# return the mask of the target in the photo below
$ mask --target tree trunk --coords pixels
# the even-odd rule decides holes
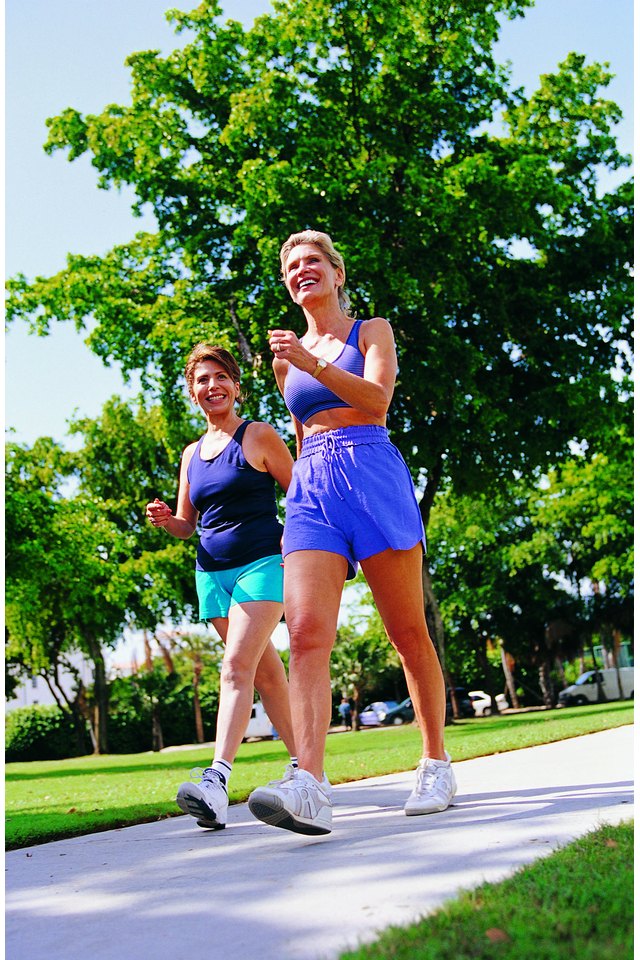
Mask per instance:
[[[360,731],[360,692],[358,688],[354,687],[353,700],[353,706],[351,716],[351,725],[352,731]]]
[[[448,690],[452,708],[453,719],[460,719],[460,714],[454,690],[454,685],[447,669],[445,654],[445,634],[443,622],[433,588],[431,577],[425,556],[422,566],[422,577],[425,602],[425,615],[428,631],[432,642],[436,650],[442,671],[446,690]],[[450,724],[449,716],[445,714],[445,723]]]
[[[593,663],[593,668],[595,672],[597,689],[597,702],[601,703],[606,701],[600,677],[601,677],[600,669],[597,664],[595,650],[592,641],[590,641],[590,650]]]
[[[445,638],[444,627],[438,604],[433,589],[430,573],[425,559],[422,566],[422,576],[425,605],[425,616],[429,633],[436,650],[443,672],[445,668]]]
[[[108,717],[108,690],[104,659],[100,643],[95,636],[89,634],[86,638],[94,670],[94,709],[93,713],[94,753],[99,754],[108,753],[107,721]]]
[[[563,690],[568,686],[565,673],[564,666],[561,656],[557,655],[555,657],[555,665]]]
[[[162,729],[159,714],[159,704],[154,701],[152,708],[152,751],[157,752],[161,751],[164,746]]]
[[[160,650],[168,674],[174,674],[175,669],[169,648],[163,644],[163,643],[156,634],[155,638]]]
[[[539,683],[545,706],[550,709],[554,707],[555,704],[548,663],[545,661],[539,665],[538,669]]]
[[[74,700],[69,698],[60,682],[59,673],[59,665],[57,661],[52,665],[52,675],[47,674],[46,670],[41,670],[41,675],[45,681],[49,690],[57,705],[64,712],[68,711],[72,717],[78,755],[86,755],[86,735],[88,729],[91,741],[95,753],[95,746],[92,728],[88,720],[89,716],[83,684],[78,672],[73,670],[72,665],[66,665],[70,672],[75,672],[75,677],[78,684],[78,691]]]
[[[614,629],[612,632],[613,638],[613,647],[612,652],[613,660],[613,664],[616,671],[616,675],[620,700],[626,699],[625,697],[620,674],[619,657],[620,643],[620,631]]]
[[[93,732],[90,721],[90,712],[86,696],[86,690],[80,678],[77,695],[73,705],[73,709],[76,731],[77,743],[82,754],[86,754],[86,742],[87,732],[89,733],[92,749],[95,753],[95,742]]]
[[[148,630],[144,629],[143,634],[143,639],[145,655],[145,666],[148,671],[152,671],[153,667],[153,661],[150,642],[147,631]]]
[[[511,702],[513,708],[517,709],[520,707],[513,675],[509,661],[509,654],[505,651],[503,642],[501,639],[499,643],[500,649],[502,666],[509,695]]]

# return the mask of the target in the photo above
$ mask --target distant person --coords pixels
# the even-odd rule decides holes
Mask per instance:
[[[196,782],[183,783],[177,793],[177,805],[205,828],[220,829],[226,826],[228,799],[227,786],[236,754],[245,734],[252,710],[254,684],[269,717],[291,755],[293,767],[296,762],[289,703],[288,685],[283,664],[270,638],[283,613],[282,527],[277,517],[275,482],[286,492],[290,482],[293,461],[288,448],[270,424],[241,419],[235,408],[241,397],[240,370],[234,357],[223,348],[201,342],[191,351],[184,374],[192,400],[200,407],[207,421],[206,433],[183,451],[176,513],[160,499],[146,505],[146,515],[152,524],[183,540],[192,536],[200,517],[201,531],[198,545],[195,577],[201,619],[212,623],[225,644],[220,680],[220,697],[213,762]]]
[[[302,309],[308,327],[301,339],[291,330],[276,329],[269,332],[276,380],[294,420],[299,455],[288,492],[283,549],[285,569],[285,609],[290,638],[290,696],[299,767],[289,780],[255,790],[248,801],[251,812],[264,822],[307,835],[331,832],[332,803],[321,782],[326,737],[331,715],[330,661],[345,578],[354,576],[358,562],[361,566],[390,639],[400,656],[424,744],[414,788],[404,808],[408,816],[446,810],[457,790],[449,756],[444,750],[445,690],[441,668],[426,625],[422,581],[424,530],[409,471],[398,449],[389,440],[385,419],[394,391],[397,363],[393,332],[388,321],[380,317],[362,321],[353,319],[344,289],[346,274],[343,260],[327,234],[309,230],[291,235],[280,250],[282,276],[292,300]]]
[[[352,709],[349,701],[347,698],[343,697],[338,707],[338,711],[340,715],[346,730],[351,729]]]

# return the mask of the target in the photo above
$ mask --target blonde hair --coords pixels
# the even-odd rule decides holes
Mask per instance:
[[[193,391],[195,376],[195,369],[198,364],[210,360],[216,362],[222,367],[234,383],[240,384],[241,372],[238,363],[230,352],[224,348],[202,342],[195,345],[189,356],[186,363],[184,374],[190,395],[193,395]],[[239,393],[238,400],[244,399]]]
[[[286,261],[292,249],[301,244],[308,243],[317,246],[330,262],[334,269],[341,269],[343,276],[343,283],[338,288],[338,298],[339,306],[346,316],[351,317],[350,300],[344,288],[346,281],[346,270],[343,257],[336,249],[331,238],[328,234],[311,229],[292,234],[283,244],[280,251],[281,279],[285,280]]]

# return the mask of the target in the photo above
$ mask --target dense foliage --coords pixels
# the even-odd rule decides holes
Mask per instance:
[[[39,705],[18,708],[8,713],[5,722],[5,759],[6,763],[28,761],[58,760],[90,753],[90,741],[87,735],[85,743],[78,745],[71,716],[56,706]]]
[[[113,400],[98,420],[76,425],[84,440],[82,463],[42,440],[30,452],[13,446],[9,456],[9,650],[28,670],[53,669],[66,649],[85,649],[94,662],[106,718],[99,646],[113,643],[125,623],[142,629],[192,616],[191,549],[143,527],[142,504],[155,495],[172,500],[180,449],[196,428],[183,396],[183,358],[198,339],[217,340],[243,357],[249,397],[244,411],[284,424],[285,411],[270,370],[267,329],[277,324],[300,330],[300,318],[278,280],[278,248],[291,231],[309,226],[329,231],[345,256],[351,297],[360,316],[386,315],[394,326],[401,368],[388,425],[413,474],[431,547],[425,579],[429,622],[439,647],[460,644],[452,662],[469,669],[469,649],[484,657],[486,639],[502,640],[535,669],[549,668],[551,624],[575,624],[554,634],[565,647],[585,618],[579,592],[586,577],[605,585],[586,620],[606,633],[629,629],[621,612],[631,597],[628,503],[630,334],[633,183],[602,191],[598,173],[628,166],[614,139],[621,110],[604,96],[610,73],[574,51],[525,98],[492,53],[504,18],[524,15],[531,0],[349,0],[280,0],[247,31],[237,21],[222,22],[216,0],[205,0],[193,10],[167,14],[188,40],[166,58],[151,50],[131,55],[131,102],[87,117],[70,107],[50,120],[46,150],[91,157],[102,188],[133,187],[136,208],[153,210],[158,228],[98,257],[73,254],[55,277],[9,280],[8,321],[25,320],[41,334],[55,321],[93,326],[88,343],[101,358],[141,374],[149,401],[137,410]],[[73,474],[78,494],[63,497],[61,484]],[[94,733],[101,748],[106,739],[105,719]],[[571,592],[557,589],[561,577],[570,579]],[[487,677],[493,665],[475,661]]]
[[[102,257],[69,256],[68,267],[54,278],[11,280],[8,319],[26,318],[42,333],[52,321],[96,322],[88,343],[102,358],[143,373],[144,383],[163,399],[171,431],[184,411],[179,388],[184,354],[201,337],[219,339],[241,354],[251,369],[254,388],[251,405],[281,416],[283,408],[270,371],[265,331],[276,323],[298,327],[300,319],[278,281],[277,250],[290,231],[311,225],[331,232],[346,256],[350,290],[360,315],[385,314],[396,328],[401,374],[389,425],[416,478],[425,484],[424,520],[444,476],[465,492],[564,459],[570,438],[585,438],[596,447],[603,413],[618,389],[611,376],[629,332],[631,309],[631,182],[604,196],[598,188],[597,171],[623,166],[613,131],[621,111],[600,92],[610,79],[606,69],[573,52],[528,100],[510,87],[508,72],[492,56],[502,17],[522,15],[529,0],[410,1],[395,5],[385,0],[285,0],[245,32],[238,22],[221,23],[217,3],[207,0],[189,13],[168,14],[189,41],[166,58],[153,51],[133,54],[131,104],[109,106],[99,115],[83,116],[70,107],[49,122],[48,150],[90,156],[103,188],[131,185],[138,206],[149,206],[158,220],[158,233],[142,235]]]

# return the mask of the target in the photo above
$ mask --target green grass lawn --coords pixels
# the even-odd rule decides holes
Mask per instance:
[[[174,800],[178,784],[188,778],[191,767],[208,765],[211,760],[210,748],[197,747],[142,754],[92,756],[68,760],[7,764],[5,768],[6,845],[9,849],[180,814]],[[621,702],[545,711],[533,711],[459,721],[446,729],[446,745],[454,761],[458,761],[577,736],[633,722],[633,703]],[[421,739],[415,725],[329,735],[327,742],[326,770],[333,784],[412,769],[421,754]],[[288,758],[281,741],[243,743],[236,760],[230,784],[231,802],[244,801],[253,788],[281,775]]]
[[[604,826],[547,857],[517,871],[514,876],[497,884],[485,884],[460,896],[420,922],[406,928],[390,927],[375,944],[342,955],[341,960],[502,960],[631,960],[633,953],[633,823]]]

